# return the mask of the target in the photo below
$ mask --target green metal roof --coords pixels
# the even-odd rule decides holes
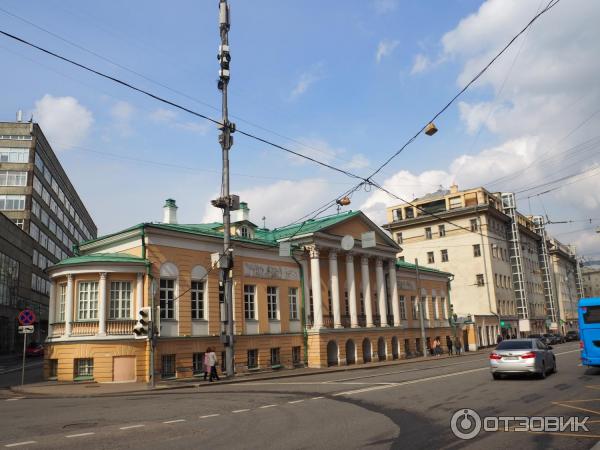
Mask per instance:
[[[419,271],[423,272],[427,272],[436,274],[448,276],[452,276],[453,274],[448,272],[440,271],[440,270],[427,267],[419,265]],[[407,269],[414,270],[416,269],[416,265],[414,264],[399,260],[396,261],[396,266],[399,268],[403,268]]]
[[[120,253],[94,253],[86,255],[72,257],[61,260],[52,267],[92,263],[136,263],[145,264],[149,262],[146,259],[128,254]]]
[[[294,235],[301,235],[314,233],[361,214],[361,211],[349,211],[342,213],[328,216],[318,219],[309,220],[305,222],[274,229],[272,231],[264,230],[272,234],[271,239],[276,240],[287,238]]]

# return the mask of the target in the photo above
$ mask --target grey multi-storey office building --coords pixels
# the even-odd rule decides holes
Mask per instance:
[[[50,286],[45,270],[49,266],[73,254],[73,248],[76,243],[97,237],[97,228],[95,224],[56,156],[38,123],[17,121],[15,122],[0,122],[0,211],[16,225],[33,239],[33,245],[31,261],[31,291],[37,296],[34,304],[38,314],[38,325],[40,329],[40,339],[44,339],[48,321],[48,302]],[[0,317],[0,321],[15,322],[15,317]],[[4,238],[9,232],[6,227],[1,227],[0,232]]]

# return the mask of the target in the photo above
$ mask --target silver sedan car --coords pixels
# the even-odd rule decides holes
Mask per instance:
[[[512,339],[500,342],[495,349],[489,356],[491,372],[494,379],[499,379],[502,374],[507,374],[529,373],[538,375],[541,378],[545,378],[548,372],[553,373],[557,371],[556,359],[551,346],[545,344],[538,339]]]

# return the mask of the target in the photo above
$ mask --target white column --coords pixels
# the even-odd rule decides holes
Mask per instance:
[[[106,336],[106,323],[107,301],[107,280],[106,282],[107,274],[105,273],[100,273],[100,277],[98,291],[98,320],[99,322],[98,335],[102,336]]]
[[[308,262],[306,260],[302,260],[301,262],[303,273],[304,282],[302,287],[304,291],[304,297],[305,301],[304,310],[305,320],[305,324],[308,324],[309,320],[310,312],[310,304],[309,306],[310,298],[310,275]]]
[[[65,312],[65,334],[67,337],[71,336],[72,329],[73,315],[73,279],[70,273],[67,277],[67,284]]]
[[[313,295],[313,310],[314,314],[313,325],[313,329],[319,329],[323,327],[322,297],[321,286],[320,271],[319,250],[315,247],[309,248],[311,261],[311,279]]]
[[[355,280],[354,261],[354,256],[350,253],[346,253],[346,277],[348,296],[349,307],[351,323],[351,328],[356,328],[359,326],[358,321],[357,307],[356,290]]]
[[[53,332],[53,323],[55,322],[56,310],[56,290],[55,281],[51,279],[50,282],[49,305],[48,320],[48,337],[52,336]]]
[[[338,255],[337,252],[333,250],[329,252],[329,265],[330,281],[330,285],[332,300],[334,323],[334,328],[342,328],[341,317],[340,299],[339,284],[338,265],[337,260]]]
[[[362,283],[363,299],[365,308],[366,322],[366,327],[374,327],[373,319],[372,304],[370,282],[369,265],[369,261],[368,257],[363,256],[361,259],[361,279]]]
[[[136,306],[135,304],[136,309],[132,311],[133,317],[134,320],[137,316],[139,310],[140,311],[143,306],[143,295],[144,277],[144,273],[137,273],[136,296]]]
[[[385,327],[389,326],[387,320],[387,307],[385,287],[383,268],[383,262],[380,258],[376,258],[376,281],[377,285],[378,299],[380,318],[380,326]]]
[[[388,285],[391,290],[392,312],[393,310],[394,326],[398,328],[401,324],[399,304],[398,288],[397,284],[397,280],[396,265],[395,260],[390,260],[388,264],[389,268],[388,274],[389,278]]]

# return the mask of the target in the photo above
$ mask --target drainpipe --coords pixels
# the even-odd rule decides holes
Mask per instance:
[[[301,305],[301,323],[303,335],[304,349],[304,361],[305,367],[308,367],[308,335],[306,325],[305,311],[306,305],[305,293],[304,284],[304,274],[303,267],[299,260],[294,256],[292,248],[291,256],[297,264],[299,268],[300,276]]]

